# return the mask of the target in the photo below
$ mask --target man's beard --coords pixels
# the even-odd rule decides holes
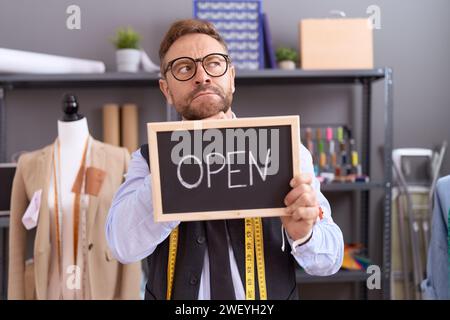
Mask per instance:
[[[183,118],[187,120],[199,120],[210,117],[222,111],[225,113],[228,111],[231,106],[232,100],[232,93],[225,94],[223,90],[219,88],[208,85],[201,85],[191,92],[187,98],[184,103],[177,103],[175,106],[176,110],[180,113]],[[211,92],[217,95],[220,99],[220,101],[207,102],[203,102],[200,104],[192,107],[192,102],[196,95],[204,91]]]

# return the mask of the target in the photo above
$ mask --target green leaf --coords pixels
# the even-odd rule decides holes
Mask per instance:
[[[296,51],[294,49],[286,47],[279,47],[278,49],[277,47],[275,54],[276,54],[276,58],[278,62],[287,60],[296,62],[297,64],[298,60],[298,55]]]
[[[111,38],[111,42],[114,44],[117,49],[139,49],[140,37],[140,35],[130,27],[124,28],[118,28],[115,38]]]

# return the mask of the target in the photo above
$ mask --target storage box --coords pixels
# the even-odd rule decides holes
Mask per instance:
[[[373,36],[372,29],[367,18],[359,18],[355,19],[345,18],[340,18],[336,19],[306,19],[301,21],[299,27],[300,40],[301,66],[304,69],[371,69],[374,67],[373,60]]]

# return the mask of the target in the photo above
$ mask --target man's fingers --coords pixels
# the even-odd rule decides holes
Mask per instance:
[[[312,175],[308,173],[304,173],[296,176],[292,179],[291,178],[290,185],[293,189],[294,188],[301,184],[311,184],[312,182]]]
[[[299,207],[303,206],[306,207],[311,206],[315,206],[317,205],[316,198],[314,193],[302,193],[295,201],[293,205],[295,205]]]
[[[313,192],[313,191],[312,187],[308,184],[301,184],[291,190],[287,195],[284,200],[284,202],[286,206],[290,206],[301,194],[306,193]]]
[[[288,206],[286,210],[288,214],[292,214],[297,208],[302,207],[315,207],[317,206],[317,202],[314,194],[312,193],[303,193],[290,205]]]
[[[297,207],[292,213],[292,219],[296,221],[303,220],[310,220],[314,221],[316,220],[319,213],[318,208],[316,207]]]

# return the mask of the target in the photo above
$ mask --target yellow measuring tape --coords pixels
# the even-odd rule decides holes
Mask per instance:
[[[255,290],[254,267],[255,254],[256,252],[256,259],[258,279],[259,291],[261,300],[267,300],[267,295],[265,273],[265,265],[264,254],[263,237],[262,222],[261,218],[245,218],[245,270],[246,276],[245,280],[246,288],[246,300],[255,300],[256,291]],[[166,297],[168,301],[171,298],[177,251],[178,239],[178,227],[171,232],[169,240],[168,271],[167,269],[167,286]]]
[[[264,252],[263,241],[262,222],[261,218],[245,218],[245,251],[246,291],[246,300],[255,300],[256,291],[255,290],[254,268],[255,252],[256,254],[257,273],[258,279],[259,291],[261,300],[267,300],[267,295],[265,273],[265,269]]]
[[[178,235],[179,231],[177,226],[170,234],[169,243],[168,267],[167,278],[167,282],[166,299],[169,300],[171,299],[172,290],[173,282],[175,267],[177,251],[178,239]]]
[[[246,218],[245,221],[245,272],[246,296],[246,300],[255,300],[255,290],[254,267],[254,223],[252,218]]]

